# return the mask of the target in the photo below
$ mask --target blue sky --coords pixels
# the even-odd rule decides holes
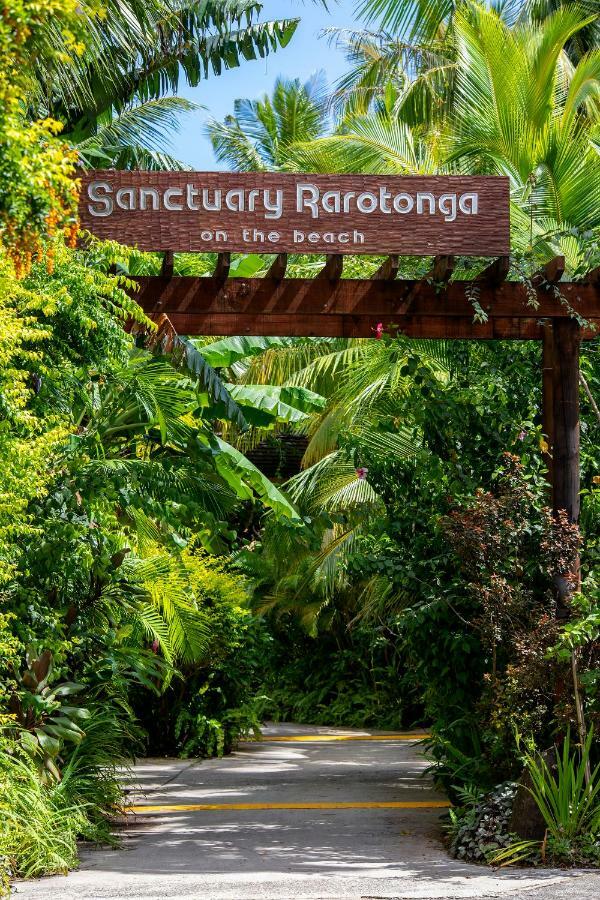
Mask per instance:
[[[241,97],[255,98],[270,91],[277,76],[306,79],[319,68],[325,70],[329,83],[333,83],[347,68],[342,52],[329,45],[327,39],[318,37],[320,30],[328,26],[355,27],[359,24],[353,12],[358,0],[328,0],[329,12],[311,0],[264,0],[263,19],[300,17],[301,22],[289,45],[262,60],[244,62],[239,68],[226,71],[219,77],[212,76],[194,89],[185,87],[180,90],[181,94],[206,107],[183,117],[180,133],[174,135],[172,141],[172,153],[198,170],[213,170],[221,168],[215,161],[210,143],[204,133],[204,124],[209,117],[222,118],[233,110],[234,99]]]

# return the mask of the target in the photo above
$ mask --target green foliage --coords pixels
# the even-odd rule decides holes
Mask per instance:
[[[74,237],[77,193],[74,177],[75,154],[66,144],[54,137],[61,129],[60,124],[43,115],[43,121],[25,122],[23,112],[28,103],[31,71],[28,62],[32,54],[44,57],[48,63],[59,57],[48,38],[47,23],[52,20],[56,37],[61,41],[64,58],[73,58],[82,29],[74,0],[42,0],[34,4],[21,0],[3,0],[0,15],[0,246],[13,262],[17,277],[30,269],[32,255],[44,255],[43,244],[60,232],[65,232],[70,240]],[[49,268],[52,266],[52,246],[46,252]]]
[[[131,725],[131,710],[112,699],[108,702],[99,703],[92,701],[86,708],[85,732],[76,744],[65,743],[61,751],[62,767],[59,778],[40,778],[39,761],[31,752],[24,734],[8,716],[1,719],[0,746],[0,892],[3,878],[29,877],[66,872],[78,864],[77,840],[81,838],[96,842],[115,844],[110,818],[121,804],[123,767],[131,758],[131,753],[139,744],[139,735]]]
[[[600,857],[600,763],[591,771],[590,766],[594,733],[590,731],[583,746],[572,747],[570,733],[567,732],[561,749],[555,747],[555,764],[549,764],[543,756],[530,747],[524,754],[525,765],[531,779],[531,793],[542,815],[547,831],[543,842],[535,841],[517,842],[493,857],[492,862],[505,865],[539,857],[553,864],[579,864],[589,862],[597,863]]]
[[[89,711],[82,707],[72,706],[69,698],[83,690],[83,685],[66,682],[56,685],[52,684],[53,659],[49,650],[35,657],[30,647],[26,654],[27,670],[18,678],[17,690],[9,700],[9,709],[21,730],[20,739],[26,751],[40,766],[42,781],[53,777],[60,780],[60,774],[56,762],[64,742],[80,743],[85,734],[79,723],[89,718]]]
[[[181,666],[181,681],[174,681],[163,694],[150,703],[147,696],[139,699],[139,715],[148,732],[151,752],[190,756],[207,756],[229,752],[239,738],[258,732],[259,724],[257,695],[261,686],[262,674],[270,649],[270,639],[262,624],[251,615],[247,607],[251,585],[242,575],[201,552],[196,552],[187,557],[190,580],[204,618],[208,636],[203,652],[194,661]]]
[[[184,165],[168,155],[169,136],[179,124],[179,115],[196,107],[188,101],[175,95],[182,79],[190,86],[197,86],[201,80],[286,46],[296,30],[297,19],[261,21],[262,3],[242,0],[173,3],[168,0],[129,0],[98,5],[93,1],[77,4],[77,41],[71,27],[66,33],[52,27],[49,18],[42,17],[43,51],[24,56],[33,79],[28,98],[31,115],[42,118],[49,116],[60,123],[70,144],[81,147],[82,160],[97,167],[110,166],[149,169],[180,168]],[[54,6],[49,3],[47,16],[51,16]],[[75,11],[75,4],[68,3],[69,11]],[[53,5],[62,13],[62,4]]]
[[[310,140],[321,135],[325,127],[327,111],[327,100],[324,73],[319,72],[303,85],[298,79],[291,80],[277,79],[271,97],[266,95],[260,100],[236,100],[234,106],[234,115],[227,116],[223,122],[213,121],[208,123],[207,129],[217,160],[231,164],[234,169],[244,171],[279,168],[286,160],[286,153],[293,144]]]
[[[265,717],[280,720],[349,727],[368,727],[394,729],[412,726],[419,713],[418,703],[410,691],[409,679],[402,657],[395,645],[393,634],[384,628],[374,633],[371,628],[355,628],[346,632],[341,626],[312,638],[304,633],[288,614],[277,620],[269,620],[269,629],[275,640],[264,673],[262,712]]]
[[[76,836],[84,830],[86,822],[83,811],[75,807],[65,806],[56,786],[48,787],[39,780],[37,767],[29,757],[5,745],[0,748],[0,775],[2,816],[0,816],[0,859],[4,877],[34,877],[44,874],[65,873],[77,864]]]
[[[526,766],[532,778],[532,794],[542,814],[550,835],[557,842],[561,840],[571,841],[588,833],[595,835],[600,829],[600,764],[591,772],[589,783],[586,783],[586,768],[589,764],[593,738],[591,730],[584,746],[572,753],[570,735],[566,735],[561,751],[556,750],[556,776],[552,772],[543,756],[526,753]]]

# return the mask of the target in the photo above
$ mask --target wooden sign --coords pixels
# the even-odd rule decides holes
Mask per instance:
[[[100,238],[115,240],[147,251],[362,254],[447,255],[495,256],[509,253],[509,179],[501,177],[317,175],[272,173],[105,171],[86,172],[82,178],[80,205],[81,226]]]

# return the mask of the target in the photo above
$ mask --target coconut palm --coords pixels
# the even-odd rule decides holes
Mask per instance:
[[[379,28],[413,41],[432,42],[452,31],[456,14],[465,4],[465,0],[360,0],[356,10],[370,23],[377,23]],[[595,14],[596,20],[589,23],[569,44],[569,50],[574,59],[578,59],[581,55],[598,46],[600,39],[600,28],[596,0],[580,0],[575,4],[568,0],[500,0],[492,5],[509,25],[521,21],[539,22],[558,9],[577,6],[583,14]]]
[[[333,105],[340,121],[373,112],[379,115],[394,114],[410,125],[430,123],[439,113],[451,77],[453,64],[451,47],[442,40],[423,43],[404,40],[385,31],[376,32],[365,30],[355,31],[333,28],[328,30],[331,39],[345,54],[350,68],[338,81],[333,96]]]
[[[95,164],[140,165],[150,168],[171,167],[175,162],[165,155],[165,134],[171,134],[178,114],[194,107],[188,101],[168,95],[176,93],[182,81],[193,88],[211,74],[218,75],[225,69],[239,66],[242,61],[263,57],[288,43],[297,27],[298,19],[259,21],[263,5],[255,0],[143,0],[107,0],[103,15],[97,15],[95,3],[82,3],[78,10],[85,19],[86,47],[73,46],[69,36],[49,21],[45,38],[32,61],[35,76],[31,100],[31,115],[37,118],[51,117],[63,123],[65,135],[70,142],[82,146],[84,160]]]
[[[511,28],[494,12],[474,3],[457,13],[454,26],[457,55],[455,98],[447,126],[447,164],[468,172],[509,175],[521,220],[515,236],[523,249],[539,247],[547,252],[563,252],[576,269],[594,232],[600,227],[600,158],[591,143],[591,127],[600,120],[600,48],[589,53],[574,67],[564,65],[564,47],[591,20],[575,8],[562,7],[540,22],[520,22]]]
[[[402,174],[437,171],[507,175],[511,181],[514,204],[513,224],[516,249],[547,256],[563,252],[575,271],[584,266],[595,231],[600,227],[600,161],[595,144],[600,126],[600,49],[590,51],[574,66],[563,53],[568,43],[593,21],[594,16],[584,16],[579,7],[562,7],[539,21],[521,18],[511,25],[495,11],[474,0],[465,0],[452,11],[452,78],[433,125],[413,127],[404,120],[402,90],[392,108],[347,119],[338,134],[291,148],[292,161],[311,171],[395,172]]]
[[[221,122],[213,120],[207,125],[207,132],[212,142],[216,157],[219,161],[228,163],[235,169],[244,171],[276,169],[284,164],[288,147],[298,142],[310,141],[322,135],[326,124],[326,87],[324,73],[318,72],[302,85],[299,79],[289,80],[278,78],[270,96],[266,94],[259,100],[239,99],[234,102],[234,115],[229,115]]]

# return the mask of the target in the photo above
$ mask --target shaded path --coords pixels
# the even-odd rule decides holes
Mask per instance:
[[[377,734],[366,740],[367,732],[284,725],[267,729],[262,743],[243,743],[233,756],[213,761],[145,760],[136,769],[136,789],[130,800],[136,811],[130,814],[123,830],[123,849],[84,851],[80,872],[16,886],[16,896],[49,900],[122,900],[184,900],[323,898],[454,898],[529,897],[539,899],[600,897],[600,876],[576,877],[555,872],[512,871],[495,874],[486,869],[449,860],[440,842],[440,807],[446,801],[423,775],[426,764],[415,741]]]

